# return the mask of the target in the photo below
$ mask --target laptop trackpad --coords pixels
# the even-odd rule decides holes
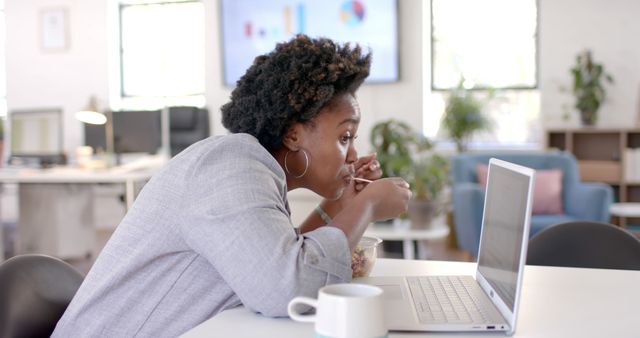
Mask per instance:
[[[383,296],[385,300],[392,301],[396,301],[404,299],[404,297],[401,286],[399,285],[375,285],[380,288],[384,291]]]

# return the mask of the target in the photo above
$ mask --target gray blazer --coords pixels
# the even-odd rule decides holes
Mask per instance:
[[[226,309],[242,305],[267,316],[285,316],[288,300],[300,295],[315,297],[319,288],[327,284],[351,281],[350,254],[346,237],[340,229],[325,226],[302,235],[297,234],[291,222],[287,196],[285,173],[272,156],[254,137],[246,134],[233,134],[219,137],[212,137],[197,143],[174,158],[148,182],[98,258],[56,328],[52,337],[174,337]]]

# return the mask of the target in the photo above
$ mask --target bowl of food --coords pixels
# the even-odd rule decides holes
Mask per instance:
[[[375,263],[377,255],[377,248],[382,241],[381,239],[375,237],[363,236],[354,250],[352,254],[352,278],[361,277],[367,277],[370,273]]]

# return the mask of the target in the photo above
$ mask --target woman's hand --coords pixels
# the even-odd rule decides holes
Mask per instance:
[[[365,178],[372,181],[376,180],[382,177],[382,171],[379,163],[377,160],[377,153],[373,153],[368,155],[361,157],[354,163],[355,177]],[[357,192],[361,191],[368,184],[366,183],[356,181],[354,187]]]
[[[373,153],[359,158],[354,164],[354,176],[372,181],[379,179],[382,175],[379,163],[376,158],[376,153]],[[339,212],[344,207],[349,204],[351,200],[363,190],[369,183],[353,180],[349,187],[347,187],[340,198],[334,201],[334,203],[329,202],[329,204],[336,204],[336,206],[329,206],[335,213]]]
[[[321,202],[320,207],[331,217],[333,217],[339,213],[351,203],[369,183],[365,183],[352,180],[349,186],[345,188],[342,195],[337,200],[328,200],[326,199]],[[354,164],[354,176],[373,181],[380,179],[382,172],[380,165],[376,158],[376,154],[374,153],[359,158]],[[316,216],[312,214],[310,223],[314,223]]]
[[[353,250],[362,236],[368,225],[372,222],[390,219],[396,217],[407,210],[408,203],[412,195],[407,182],[401,178],[395,177],[393,178],[384,178],[373,181],[369,183],[357,194],[353,188],[351,190],[355,194],[347,207],[343,208],[333,219],[329,225],[342,229],[346,236],[349,243],[349,247]]]
[[[409,201],[412,197],[412,193],[409,188],[409,184],[404,179],[397,177],[385,178],[374,181],[368,184],[358,196],[358,198],[365,198],[372,202],[373,209],[372,214],[373,221],[386,220],[396,217],[407,210]]]

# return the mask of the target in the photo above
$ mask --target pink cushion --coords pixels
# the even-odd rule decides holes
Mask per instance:
[[[535,181],[534,185],[533,214],[564,214],[562,202],[562,170],[558,169],[550,169],[548,170],[536,170]],[[488,166],[484,164],[478,164],[476,168],[479,183],[486,188],[488,170]]]

